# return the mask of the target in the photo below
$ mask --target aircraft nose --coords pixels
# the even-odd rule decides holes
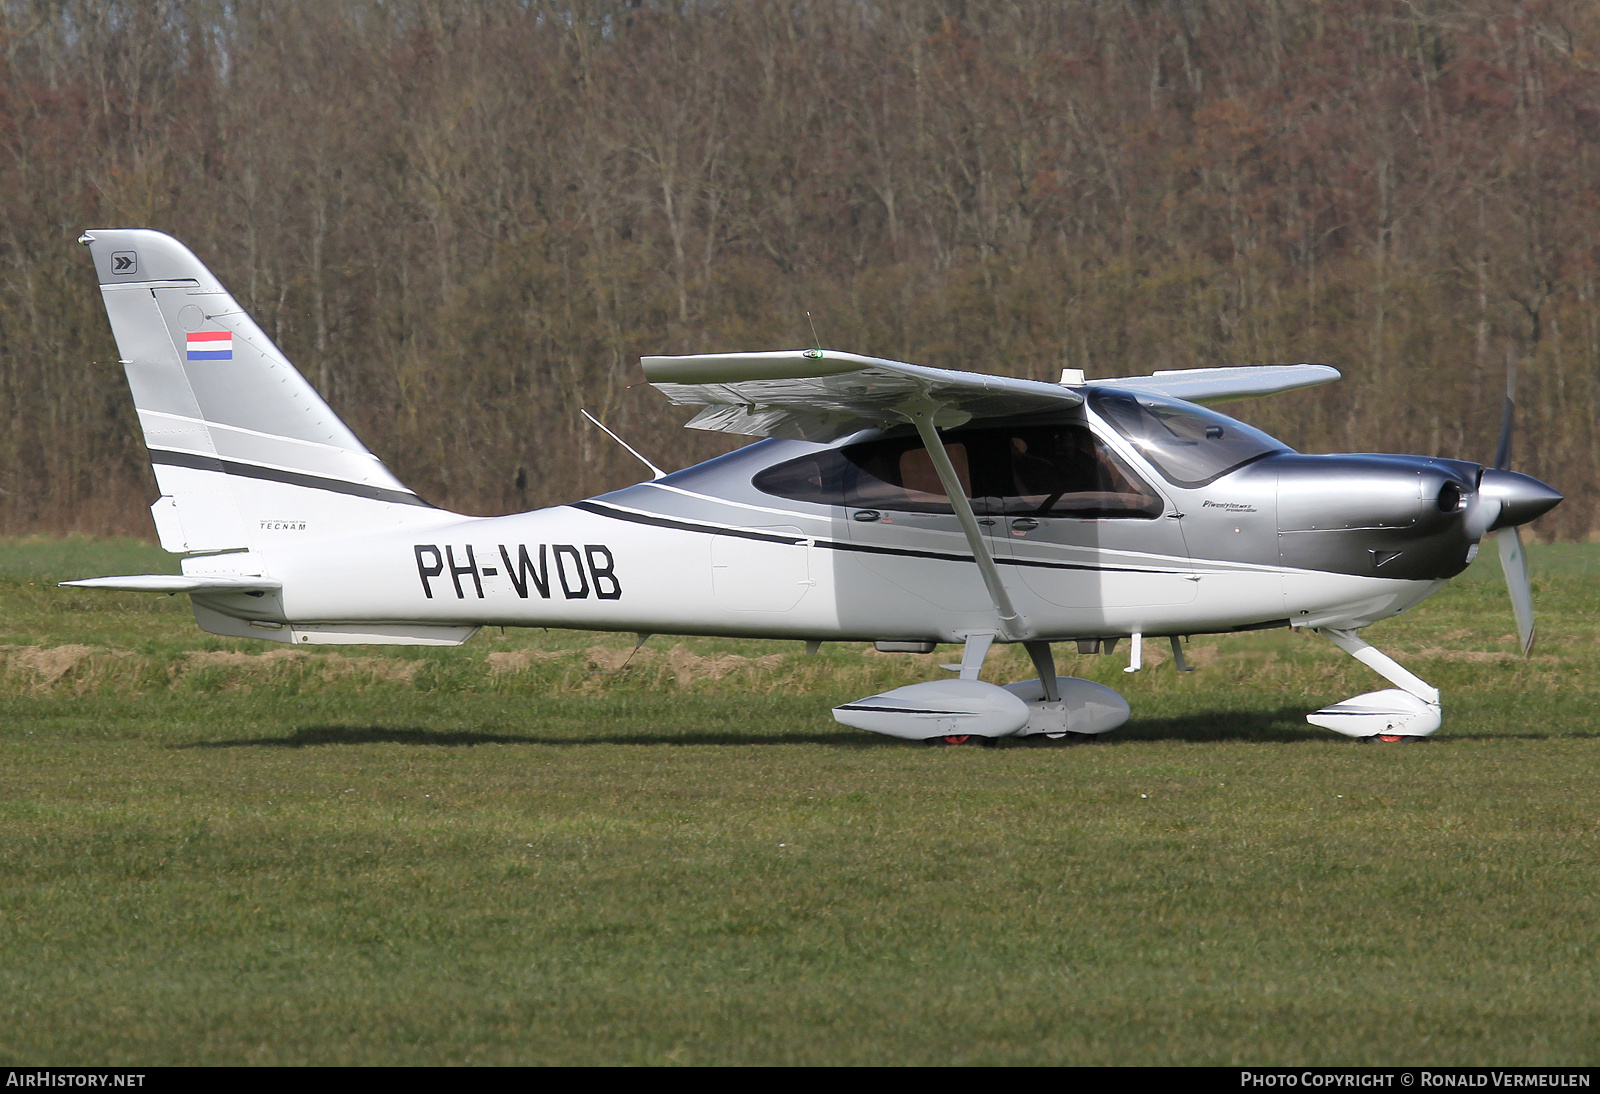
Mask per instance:
[[[1544,483],[1530,476],[1512,471],[1485,468],[1479,487],[1481,496],[1500,501],[1500,513],[1487,530],[1491,531],[1526,524],[1552,509],[1564,499],[1563,495]]]

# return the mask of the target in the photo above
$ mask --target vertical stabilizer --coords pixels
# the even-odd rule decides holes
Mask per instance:
[[[222,551],[452,519],[405,487],[356,437],[199,260],[182,243],[156,230],[92,230],[80,238],[91,250],[107,310],[162,495],[152,509],[163,548],[178,553]]]

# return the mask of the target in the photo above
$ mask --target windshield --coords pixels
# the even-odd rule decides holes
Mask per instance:
[[[1200,487],[1245,464],[1270,453],[1292,451],[1285,445],[1261,431],[1236,420],[1194,404],[1141,393],[1092,388],[1087,392],[1092,408],[1136,448],[1171,484],[1191,488]]]

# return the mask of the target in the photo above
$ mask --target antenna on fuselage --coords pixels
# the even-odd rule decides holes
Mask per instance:
[[[820,341],[810,312],[808,309],[805,313],[813,335],[814,350],[820,356],[822,349]]]
[[[665,477],[668,473],[659,468],[602,423],[585,409],[580,408],[580,413],[592,423],[599,428],[647,467],[652,472],[652,479],[660,479]]]

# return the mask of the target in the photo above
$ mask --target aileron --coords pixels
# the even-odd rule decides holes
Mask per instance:
[[[1091,381],[1095,386],[1157,394],[1192,402],[1211,403],[1265,396],[1335,381],[1341,378],[1341,373],[1333,367],[1319,364],[1291,364],[1285,365],[1242,366],[1158,371],[1149,376],[1135,376]]]

